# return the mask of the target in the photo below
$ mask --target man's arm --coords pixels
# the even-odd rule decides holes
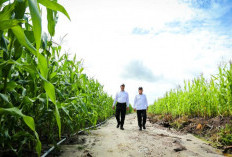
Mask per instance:
[[[135,96],[133,108],[134,108],[134,111],[136,111],[136,107],[138,106],[136,106],[137,100],[137,96]]]
[[[148,103],[146,95],[145,96],[145,103],[148,110]]]
[[[129,94],[127,92],[127,97],[126,101],[127,105],[127,108],[129,108]]]
[[[114,100],[112,108],[114,109],[115,105],[117,101],[118,95],[118,93],[117,93]]]

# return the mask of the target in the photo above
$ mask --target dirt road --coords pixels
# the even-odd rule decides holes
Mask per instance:
[[[124,126],[125,130],[121,130],[116,128],[116,122],[115,117],[111,119],[99,128],[96,130],[92,130],[89,134],[85,135],[80,135],[79,137],[83,142],[83,144],[67,145],[63,145],[61,149],[64,152],[60,155],[63,157],[79,157],[83,156],[104,157],[141,157],[145,156],[154,157],[159,156],[184,157],[189,156],[210,157],[223,156],[219,152],[210,146],[206,143],[190,134],[183,134],[163,128],[155,124],[151,124],[148,120],[147,123],[147,129],[142,131],[138,130],[136,114],[131,114],[126,116],[125,124]]]

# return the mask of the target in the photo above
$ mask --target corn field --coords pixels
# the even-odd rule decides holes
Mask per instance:
[[[212,117],[220,115],[221,116],[232,116],[232,63],[227,64],[223,64],[219,66],[217,75],[212,75],[208,81],[203,75],[191,81],[184,81],[184,87],[180,87],[175,89],[173,89],[168,92],[161,98],[155,101],[153,105],[149,107],[149,112],[157,114],[170,114],[175,116],[179,116],[186,115],[193,117]]]
[[[68,14],[64,7],[55,0],[0,0],[0,103],[0,154],[8,153],[22,156],[24,151],[36,154],[40,157],[42,144],[51,143],[55,144],[63,135],[70,135],[81,129],[94,124],[105,119],[114,113],[111,107],[114,100],[103,91],[103,86],[97,81],[88,77],[83,71],[82,62],[77,60],[76,56],[71,60],[67,54],[62,53],[61,46],[53,44],[52,38],[55,34],[55,27],[58,20],[58,13],[60,12],[70,19]],[[42,13],[41,7],[45,8],[48,23],[47,28],[49,34],[42,33],[42,21],[41,19]]]

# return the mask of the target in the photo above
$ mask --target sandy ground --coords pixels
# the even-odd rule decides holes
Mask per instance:
[[[146,125],[148,129],[141,131],[138,130],[136,114],[131,114],[126,116],[125,124],[124,126],[125,130],[121,130],[116,127],[116,119],[112,118],[99,128],[95,130],[90,131],[87,135],[80,135],[79,137],[84,141],[83,144],[69,145],[62,145],[61,149],[64,152],[60,155],[63,157],[80,157],[84,156],[103,157],[144,157],[142,156],[154,157],[158,156],[183,157],[197,156],[202,157],[211,157],[222,156],[219,151],[213,148],[206,143],[190,134],[182,134],[162,127],[155,124],[151,124],[148,120]]]

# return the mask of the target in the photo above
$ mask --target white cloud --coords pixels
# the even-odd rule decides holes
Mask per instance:
[[[68,0],[64,1],[60,1],[68,11],[71,18],[71,23],[61,14],[57,25],[56,40],[67,33],[66,41],[63,46],[72,55],[76,53],[79,58],[83,58],[87,74],[96,78],[105,86],[106,91],[113,95],[119,90],[119,86],[122,82],[126,84],[126,88],[130,95],[131,104],[139,86],[143,86],[149,100],[149,103],[153,103],[156,98],[162,96],[165,92],[171,88],[175,88],[178,84],[182,84],[184,79],[191,79],[203,72],[207,76],[216,72],[218,64],[223,56],[227,59],[232,56],[230,45],[231,39],[226,35],[222,35],[210,30],[214,28],[215,21],[208,16],[216,16],[217,9],[212,10],[216,13],[206,12],[198,8],[192,8],[189,5],[178,0],[132,0]],[[150,69],[152,73],[158,76],[163,76],[163,78],[156,82],[148,82],[143,80],[127,79],[122,78],[121,74],[128,70],[127,65],[134,60],[138,60],[142,61],[144,66]],[[181,25],[174,26],[168,25],[174,22]],[[222,15],[224,12],[220,10],[218,12]],[[211,20],[204,23],[206,18]],[[203,19],[203,23],[196,22]],[[143,33],[143,31],[148,31],[148,33]],[[140,29],[135,31],[136,28]],[[195,23],[190,22],[195,21]]]
[[[136,60],[131,61],[126,67],[125,67],[123,72],[121,76],[123,77],[121,78],[128,79],[136,80],[140,81],[155,82],[161,79],[162,79],[162,77],[154,74],[151,69],[145,66],[144,65],[142,61]]]

